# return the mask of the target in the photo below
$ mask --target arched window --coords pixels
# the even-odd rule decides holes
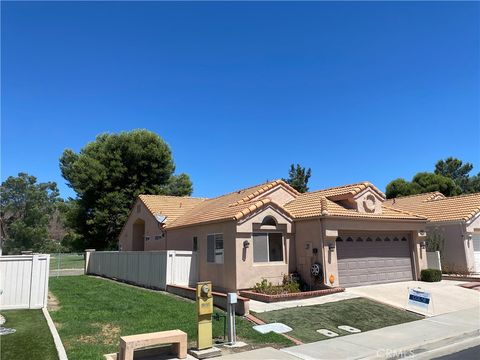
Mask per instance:
[[[277,226],[277,224],[275,218],[271,216],[266,216],[263,220],[261,224],[261,226],[267,225],[272,226]]]

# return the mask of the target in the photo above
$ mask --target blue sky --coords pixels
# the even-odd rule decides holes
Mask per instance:
[[[479,70],[479,3],[430,2],[294,3],[242,3],[224,2],[202,3],[52,2],[46,3],[2,2],[1,133],[1,180],[22,171],[33,174],[41,181],[57,181],[63,197],[75,195],[60,175],[58,160],[65,148],[78,150],[100,133],[145,128],[158,133],[172,148],[178,172],[187,172],[194,182],[194,195],[210,197],[265,181],[287,176],[290,163],[297,162],[312,168],[311,190],[369,179],[381,188],[396,177],[410,178],[418,171],[433,170],[435,161],[451,155],[474,163],[476,172],[480,171]]]

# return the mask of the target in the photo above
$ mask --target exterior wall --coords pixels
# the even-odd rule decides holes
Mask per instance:
[[[316,283],[315,279],[311,276],[310,267],[315,263],[319,263],[323,264],[324,270],[324,275],[330,271],[331,263],[331,259],[325,259],[324,255],[328,249],[324,249],[324,238],[322,231],[322,224],[320,219],[309,219],[311,220],[297,221],[295,223],[295,246],[297,257],[297,271],[300,275],[302,279],[313,287],[318,287],[323,283]],[[336,270],[336,261],[334,266]],[[315,254],[314,249],[317,249]]]
[[[332,274],[334,277],[333,286],[339,286],[337,256],[336,249],[329,250],[329,243],[335,244],[336,237],[342,232],[347,231],[353,231],[365,233],[387,233],[398,232],[409,233],[411,240],[412,264],[414,268],[414,275],[418,280],[421,269],[427,268],[426,257],[426,250],[421,248],[420,243],[426,237],[419,235],[419,231],[425,230],[425,224],[420,222],[384,221],[379,220],[363,219],[355,220],[351,219],[327,218],[322,220],[316,219],[295,222],[295,228],[296,234],[295,238],[298,257],[298,270],[303,280],[315,287],[319,286],[310,275],[310,266],[315,262],[319,262],[323,264],[324,270],[324,283],[330,285],[329,279]],[[307,250],[307,243],[311,243],[311,250]],[[314,248],[318,249],[317,255],[312,252]]]
[[[215,290],[220,291],[235,291],[237,287],[236,280],[236,224],[234,221],[226,221],[217,223],[205,224],[175,229],[167,230],[166,241],[166,246],[168,250],[192,250],[193,244],[193,237],[196,236],[198,244],[198,281],[211,281]],[[224,245],[224,260],[223,264],[211,263],[207,263],[207,234],[222,233]]]
[[[436,234],[441,236],[444,240],[444,245],[442,253],[442,262],[443,270],[460,271],[468,270],[471,271],[475,270],[474,254],[472,241],[470,240],[468,235],[476,231],[475,229],[480,230],[480,218],[478,218],[469,223],[468,228],[464,222],[448,223],[430,223],[426,231],[431,235]]]
[[[362,213],[371,213],[382,214],[382,206],[383,200],[378,194],[367,188],[367,189],[355,197],[355,200],[357,204],[357,210]],[[372,204],[373,208],[367,208],[368,204],[371,204]],[[373,200],[373,204],[371,203],[371,199]]]
[[[278,186],[265,193],[261,194],[262,195],[258,198],[268,197],[274,202],[280,205],[283,205],[288,202],[294,199],[295,197],[288,191],[284,188],[280,186]]]
[[[144,221],[145,227],[144,236],[150,236],[150,240],[144,242],[144,250],[165,250],[165,237],[160,240],[155,240],[155,236],[161,235],[160,225],[143,203],[139,200],[137,200],[120,234],[119,239],[119,245],[121,250],[126,251],[130,251],[134,250],[133,242],[134,240],[134,235],[142,236],[133,229],[135,228],[140,232],[141,225],[135,225],[135,222]]]
[[[253,287],[258,282],[265,278],[273,283],[278,283],[282,281],[284,274],[288,274],[294,271],[296,267],[296,261],[294,241],[294,236],[292,232],[292,224],[290,219],[284,215],[274,207],[266,207],[246,220],[238,224],[236,228],[237,232],[235,244],[237,256],[236,259],[236,267],[237,271],[236,275],[237,289],[245,289]],[[281,232],[283,236],[284,256],[284,262],[279,262],[255,263],[253,260],[253,239],[252,232]],[[269,215],[275,218],[277,222],[277,227],[269,227],[261,226],[262,220]],[[250,247],[244,248],[244,241],[248,241]]]

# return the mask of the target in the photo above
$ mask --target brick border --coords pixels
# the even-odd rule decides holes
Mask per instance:
[[[480,275],[460,275],[446,274],[442,274],[442,280],[455,280],[469,282],[476,282],[480,281]]]
[[[345,291],[345,289],[340,287],[332,288],[310,291],[295,293],[282,294],[272,295],[262,294],[254,291],[246,290],[240,290],[239,292],[241,296],[254,300],[269,303],[274,302],[294,300],[302,299],[321,296],[337,293]]]

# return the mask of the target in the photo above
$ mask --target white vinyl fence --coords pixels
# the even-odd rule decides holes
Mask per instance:
[[[47,306],[48,287],[49,265],[50,255],[38,254],[40,255],[28,255],[0,256],[0,310],[15,309],[39,309]]]
[[[87,273],[108,277],[151,288],[156,288],[165,290],[167,285],[171,284],[188,286],[196,284],[197,278],[197,256],[196,252],[188,251],[170,251],[103,251],[99,252],[95,251],[89,253],[87,257]]]
[[[435,251],[433,252],[427,252],[427,264],[428,268],[433,269],[442,270],[441,266],[440,253],[439,251]]]

